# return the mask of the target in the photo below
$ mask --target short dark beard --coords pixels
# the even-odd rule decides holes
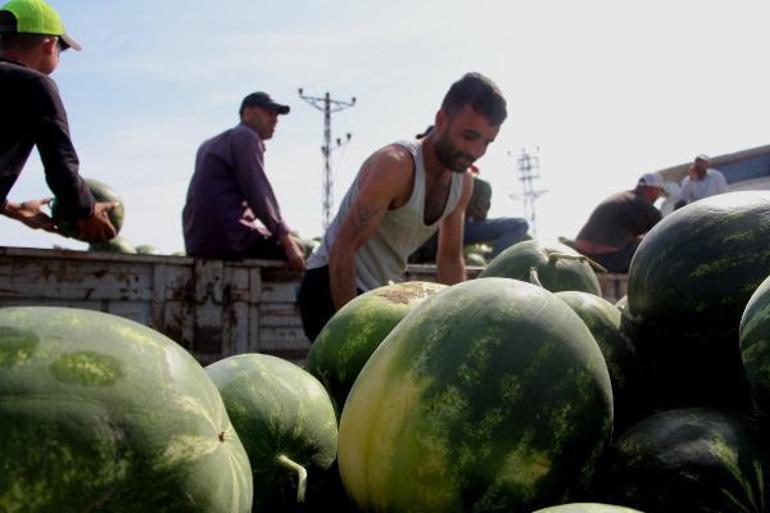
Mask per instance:
[[[458,151],[456,149],[449,139],[446,133],[436,137],[434,144],[437,157],[444,167],[455,173],[461,174],[466,172],[468,167],[476,160],[472,156]]]

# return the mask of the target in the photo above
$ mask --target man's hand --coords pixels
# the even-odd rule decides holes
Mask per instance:
[[[49,204],[53,198],[44,198],[42,199],[25,201],[19,204],[9,201],[7,201],[3,214],[19,221],[33,229],[42,229],[51,232],[56,233],[56,225],[49,215],[43,212],[42,207]]]
[[[300,271],[304,269],[305,265],[304,253],[294,238],[288,234],[280,237],[281,245],[283,246],[286,257],[288,268],[294,271]]]
[[[101,242],[109,240],[113,238],[117,235],[117,231],[109,219],[109,212],[118,206],[119,202],[97,202],[94,207],[94,212],[90,217],[83,219],[77,220],[78,231],[81,239],[88,242]]]

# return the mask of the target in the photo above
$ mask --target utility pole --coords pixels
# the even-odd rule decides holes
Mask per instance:
[[[307,96],[303,94],[303,88],[298,88],[299,96],[309,104],[324,113],[324,144],[321,149],[324,159],[323,184],[322,219],[322,226],[325,231],[328,227],[331,220],[331,213],[333,205],[333,181],[330,158],[332,150],[343,146],[343,141],[339,138],[336,139],[336,147],[332,149],[331,142],[331,114],[345,109],[354,106],[356,102],[355,96],[348,102],[332,99],[329,92],[325,93],[324,97],[317,97]],[[351,140],[351,134],[347,132],[345,144]]]
[[[545,190],[535,190],[533,182],[540,177],[539,145],[533,155],[527,150],[522,148],[521,153],[517,158],[517,166],[519,174],[519,181],[522,182],[523,194],[510,194],[511,199],[524,202],[524,214],[530,226],[534,239],[537,235],[535,204],[536,199],[549,191]],[[508,151],[508,156],[513,157],[512,152]]]

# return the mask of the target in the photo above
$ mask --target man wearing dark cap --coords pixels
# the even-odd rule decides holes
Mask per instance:
[[[289,112],[290,107],[275,102],[266,92],[256,92],[244,97],[240,109],[240,124],[204,142],[197,152],[195,170],[190,183],[183,213],[183,229],[187,255],[206,258],[229,259],[253,258],[285,260],[291,270],[304,269],[304,254],[290,235],[289,227],[283,219],[275,196],[264,170],[264,142],[272,137],[278,120],[278,116]]]
[[[81,239],[95,242],[114,238],[117,233],[109,220],[108,213],[117,204],[110,202],[96,202],[78,172],[79,162],[70,138],[67,116],[55,84],[48,76],[58,67],[60,52],[70,48],[80,51],[80,46],[66,34],[58,13],[42,0],[12,0],[0,7],[0,212],[32,228],[56,232],[57,228],[54,222],[41,208],[52,200],[48,198],[17,203],[8,199],[8,194],[21,172],[34,146],[37,146],[45,171],[47,183],[55,195],[64,217],[76,220]]]

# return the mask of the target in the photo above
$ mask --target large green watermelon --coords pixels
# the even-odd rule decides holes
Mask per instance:
[[[706,408],[692,408],[662,412],[643,420],[617,439],[612,445],[604,475],[605,500],[656,513],[765,513],[767,505],[766,461],[763,456],[763,439],[755,425],[747,418]]]
[[[637,510],[619,506],[595,503],[573,503],[546,508],[538,510],[532,513],[642,513]]]
[[[704,405],[743,409],[748,408],[748,392],[743,376],[739,350],[739,325],[744,308],[753,292],[770,272],[770,190],[720,194],[692,203],[666,217],[645,236],[631,262],[628,289],[628,306],[630,314],[637,320],[640,332],[638,351],[651,368],[659,402],[666,407]]]
[[[122,228],[125,216],[125,211],[122,199],[107,185],[97,180],[85,177],[84,181],[91,192],[96,202],[119,202],[118,206],[109,211],[109,216],[110,220],[114,227],[117,234]],[[54,199],[51,205],[51,209],[52,217],[58,227],[60,235],[81,240],[76,221],[68,218],[64,215],[57,199]]]
[[[307,370],[317,378],[326,387],[333,400],[338,416],[341,412],[351,387],[363,366],[382,341],[390,332],[415,306],[444,289],[445,285],[426,282],[405,282],[377,288],[356,297],[340,309],[327,323],[317,337],[308,355]]]
[[[647,413],[643,401],[644,395],[641,389],[643,385],[641,370],[633,340],[624,326],[624,318],[620,309],[607,301],[595,295],[576,291],[565,291],[554,294],[569,305],[586,324],[599,345],[606,362],[612,382],[615,422],[615,429],[623,429],[638,420]]]
[[[751,297],[743,313],[740,326],[740,350],[746,377],[750,386],[753,402],[757,410],[764,416],[770,415],[770,277],[764,280]]]
[[[492,260],[478,277],[505,277],[530,282],[531,269],[535,268],[541,285],[546,289],[552,292],[571,290],[583,291],[601,296],[601,288],[596,275],[587,260],[573,249],[563,244],[555,242],[547,244],[536,240],[528,240],[517,243],[503,251]]]
[[[345,488],[364,511],[410,512],[414,511],[455,512],[525,511],[563,501],[574,490],[587,485],[611,433],[612,405],[610,379],[599,347],[582,320],[552,293],[528,283],[502,278],[489,278],[460,283],[423,302],[396,326],[371,357],[354,384],[341,417],[338,453],[339,467]]]
[[[140,324],[108,314],[84,310],[42,307],[0,307],[0,511],[32,513],[70,512],[143,513],[153,512],[230,513],[251,511],[252,487],[248,458],[229,420],[216,386],[190,354],[168,338]]]
[[[246,449],[253,473],[254,495],[254,511],[294,511],[299,503],[304,503],[306,481],[318,482],[336,459],[337,422],[330,398],[321,383],[303,369],[289,362],[273,356],[261,354],[244,354],[221,360],[207,367],[207,372],[221,392],[227,411]]]

